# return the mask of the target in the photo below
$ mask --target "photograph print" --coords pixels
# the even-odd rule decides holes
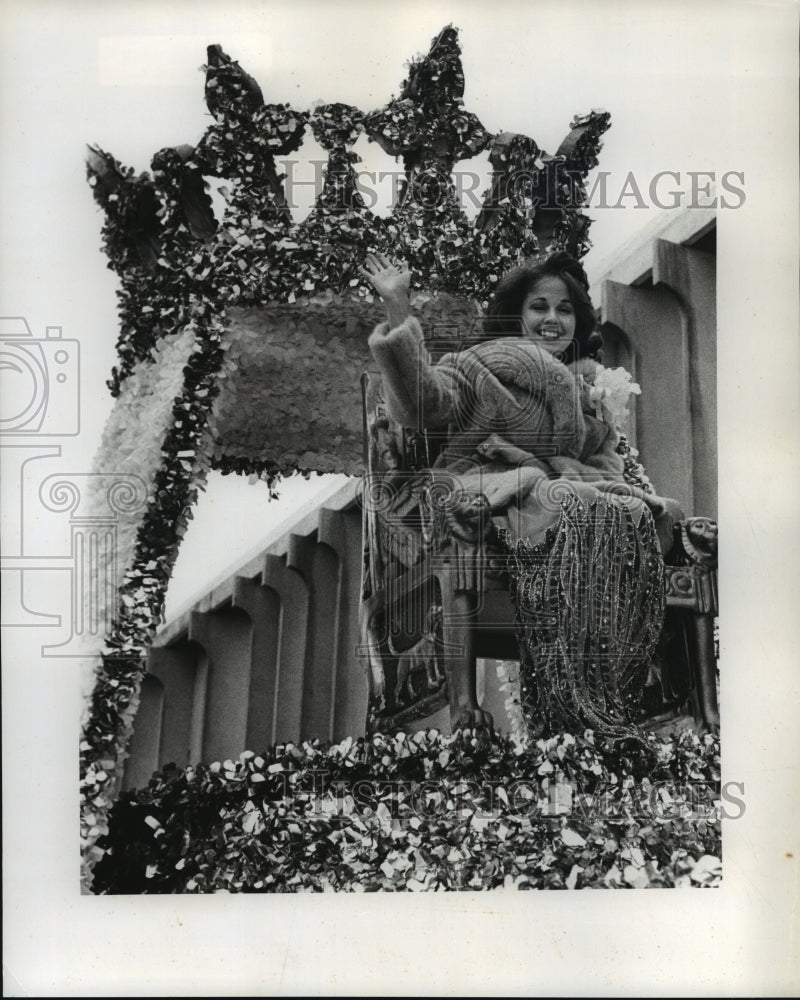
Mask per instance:
[[[20,301],[7,296],[4,326],[4,631],[66,689],[78,690],[80,837],[73,892],[88,897],[405,893],[514,894],[522,890],[686,890],[645,896],[668,911],[717,912],[750,806],[742,761],[741,554],[747,552],[728,447],[729,391],[755,395],[732,338],[746,336],[727,246],[763,196],[726,112],[744,85],[729,73],[747,24],[790,65],[773,25],[737,3],[729,23],[714,2],[672,21],[659,4],[501,4],[496,18],[472,2],[376,11],[365,4],[236,4],[234,17],[205,6],[179,30],[175,12],[126,5],[65,26],[49,81],[75,45],[53,129],[54,162],[36,166],[40,206],[9,205],[10,231],[23,247],[26,221],[59,199],[52,242],[38,267],[54,275],[36,307],[30,254],[19,252]],[[21,9],[14,12],[24,53],[38,31]],[[604,906],[643,906],[641,894],[603,893]],[[748,287],[779,251],[768,244]]]

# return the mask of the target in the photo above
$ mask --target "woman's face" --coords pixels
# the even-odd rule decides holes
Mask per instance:
[[[546,276],[539,279],[524,299],[521,312],[523,335],[536,343],[551,354],[558,354],[564,352],[574,338],[576,322],[575,311],[569,296],[569,291],[565,282],[557,276]]]

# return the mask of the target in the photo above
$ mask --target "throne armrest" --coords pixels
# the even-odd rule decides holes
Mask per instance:
[[[718,529],[716,521],[705,517],[692,517],[676,523],[673,528],[674,544],[666,564],[667,601],[668,606],[693,612],[697,614],[714,615],[718,613],[717,566],[718,538]]]

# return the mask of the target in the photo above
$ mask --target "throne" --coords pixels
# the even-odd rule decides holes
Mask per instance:
[[[422,485],[441,442],[432,434],[401,427],[392,421],[385,405],[381,376],[365,373],[362,377],[367,472],[363,500],[364,567],[361,618],[362,649],[371,675],[368,731],[398,730],[448,706],[452,728],[492,725],[492,717],[477,704],[477,659],[483,657],[497,660],[518,658],[507,554],[493,541],[488,515],[463,521],[441,482]],[[705,517],[693,517],[674,524],[672,549],[665,554],[667,607],[664,629],[652,661],[639,721],[646,727],[670,726],[690,714],[698,732],[719,729],[714,623],[717,612],[717,525]],[[620,445],[627,483],[640,487],[650,482],[624,436]]]

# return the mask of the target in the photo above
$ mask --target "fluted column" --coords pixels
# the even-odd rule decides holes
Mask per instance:
[[[659,238],[654,244],[653,277],[655,284],[669,287],[678,297],[682,305],[688,338],[691,418],[692,465],[695,512],[713,518],[717,516],[717,403],[716,376],[716,259],[713,254]]]
[[[320,510],[318,531],[289,537],[286,556],[266,554],[259,578],[236,576],[221,589],[213,611],[191,611],[182,630],[171,630],[167,645],[154,645],[148,658],[148,685],[159,684],[162,689],[157,728],[151,718],[151,702],[145,698],[134,726],[139,734],[125,773],[128,788],[145,782],[154,768],[173,762],[178,766],[235,757],[245,748],[259,752],[273,743],[312,738],[337,739],[365,732],[367,705],[367,675],[358,658],[362,536],[360,510]]]
[[[278,742],[295,741],[300,738],[309,606],[308,586],[300,573],[287,567],[285,560],[273,555],[266,555],[262,575],[262,583],[278,595],[280,602],[280,617],[277,690],[275,700],[274,740]]]
[[[147,785],[154,772],[158,770],[162,762],[160,749],[161,739],[164,728],[163,716],[165,703],[164,688],[160,680],[151,674],[146,674],[142,680],[139,705],[136,716],[133,735],[128,750],[129,754],[124,773],[123,788],[140,788]]]
[[[237,576],[234,584],[233,605],[246,613],[251,620],[250,679],[247,715],[246,738],[247,748],[257,752],[270,745],[275,740],[276,722],[276,698],[278,687],[278,664],[280,617],[281,613],[279,595],[273,590],[262,586],[260,582]]]
[[[155,646],[151,648],[148,660],[148,674],[159,680],[164,690],[162,728],[159,757],[159,767],[172,763],[179,767],[184,767],[188,764],[197,762],[192,753],[192,722],[197,691],[198,657],[201,652],[196,644],[184,641],[170,646]]]
[[[339,617],[339,568],[337,556],[329,546],[319,543],[313,535],[305,536],[291,535],[286,566],[299,572],[306,583],[309,601],[300,734],[301,739],[319,738],[331,739],[332,729],[334,680],[338,647],[337,636]]]
[[[192,612],[190,620],[189,639],[201,645],[208,658],[206,688],[206,702],[203,715],[202,760],[208,761],[221,760],[236,756],[246,749],[250,669],[250,620],[241,610],[228,608],[224,610],[211,612]]]
[[[360,508],[338,511],[323,508],[320,513],[318,537],[321,542],[331,547],[337,553],[339,565],[337,651],[333,684],[333,740],[339,740],[347,736],[359,736],[365,733],[368,698],[368,676],[363,659],[357,652],[360,643],[358,615],[361,597],[362,550],[362,518]]]

